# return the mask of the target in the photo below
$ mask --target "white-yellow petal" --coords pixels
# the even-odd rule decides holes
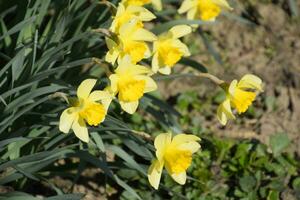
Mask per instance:
[[[233,80],[230,84],[228,89],[228,93],[232,96],[234,96],[235,92],[238,82],[237,80]]]
[[[119,79],[117,74],[113,74],[109,76],[111,89],[113,93],[117,93],[118,91],[118,79]]]
[[[120,101],[121,108],[126,112],[130,114],[133,114],[137,110],[139,102],[138,101],[128,102]]]
[[[182,150],[190,151],[192,153],[196,153],[201,147],[199,143],[197,142],[188,142],[178,145],[178,148]]]
[[[186,25],[178,25],[173,27],[169,30],[170,34],[171,32],[173,37],[175,39],[177,39],[186,35],[190,34],[192,32],[192,28],[190,26]]]
[[[156,156],[159,161],[162,162],[165,150],[165,149],[169,144],[170,146],[172,135],[171,133],[161,133],[163,134],[159,134],[155,139],[154,144],[156,151]]]
[[[77,96],[80,98],[84,99],[88,98],[89,94],[90,96],[91,91],[95,85],[97,81],[96,79],[87,79],[83,81],[79,86],[77,90]]]
[[[157,10],[160,11],[162,10],[162,4],[161,0],[152,0],[153,7]]]
[[[152,61],[151,65],[152,67],[152,71],[155,73],[157,73],[159,69],[159,66],[158,53],[154,53],[153,58],[152,56]]]
[[[197,8],[193,8],[189,10],[187,14],[187,19],[192,20],[196,18],[197,10]],[[200,25],[197,24],[193,24],[195,25],[192,25],[192,27],[196,27]]]
[[[198,137],[194,135],[188,134],[179,134],[175,136],[174,137],[172,141],[172,145],[174,145],[178,147],[178,148],[184,150],[188,150],[192,152],[190,153],[194,153],[197,152],[200,148],[200,144],[196,141],[198,141],[202,140]]]
[[[76,113],[73,110],[75,109],[71,107],[72,108],[65,109],[61,115],[60,118],[59,126],[59,130],[64,133],[68,133],[71,128],[74,121],[76,117]]]
[[[232,8],[228,3],[226,0],[212,0],[212,2],[221,7],[229,10],[232,10]]]
[[[123,73],[130,69],[131,69],[132,65],[133,65],[131,57],[129,55],[125,55],[124,57],[119,59],[118,62],[118,66],[116,70],[115,69],[116,73]]]
[[[159,72],[162,74],[167,75],[171,74],[171,68],[167,66],[168,67],[163,67],[159,69]]]
[[[153,188],[158,189],[160,181],[163,168],[163,164],[158,161],[159,160],[154,160],[151,165],[148,170],[148,180],[152,187],[155,187]]]
[[[106,36],[105,41],[107,46],[109,50],[113,50],[116,46],[118,46],[116,42],[111,39],[107,37]]]
[[[88,128],[87,130],[86,124],[82,118],[81,117],[77,117],[77,120],[76,118],[72,125],[72,128],[76,136],[77,137],[82,141],[88,143],[89,141]]]
[[[105,108],[107,110],[110,104],[114,97],[111,93],[107,91],[103,91],[97,90],[98,91],[94,91],[90,94],[89,99],[89,100],[94,102],[97,101],[101,101],[101,102]]]
[[[175,40],[171,43],[180,50],[180,51],[184,54],[182,55],[186,57],[191,55],[191,54],[188,48],[184,43],[177,39],[178,40]]]
[[[142,21],[150,21],[156,18],[156,16],[151,12],[145,8],[140,6],[132,6],[132,5],[127,7],[128,11],[129,11],[133,13],[137,13],[138,17],[137,18]]]
[[[191,9],[194,5],[193,1],[191,0],[184,0],[182,4],[181,5],[181,6],[178,10],[179,13],[181,14],[186,12]]]
[[[238,86],[239,88],[248,89],[256,89],[260,91],[262,91],[262,80],[258,77],[254,75],[250,74],[246,74],[246,75],[242,77],[240,81],[238,82]]]
[[[184,172],[177,174],[173,173],[175,174],[171,174],[171,176],[173,179],[175,181],[181,185],[184,185],[186,182],[186,173],[184,170]]]
[[[235,119],[235,117],[232,112],[231,108],[230,101],[231,100],[227,99],[218,107],[217,112],[217,117],[220,122],[222,125],[226,125],[228,119]]]
[[[136,41],[146,41],[151,42],[157,40],[157,39],[156,35],[149,31],[145,29],[139,28],[141,29],[136,30],[132,36],[132,39]]]
[[[117,50],[110,50],[112,51],[108,51],[105,57],[105,61],[112,64],[113,66],[117,60],[117,59],[119,55],[119,51]]]
[[[140,75],[135,77],[139,80],[144,80],[145,82],[145,86],[144,93],[146,93],[154,91],[157,89],[157,85],[156,83],[151,77],[143,75]]]

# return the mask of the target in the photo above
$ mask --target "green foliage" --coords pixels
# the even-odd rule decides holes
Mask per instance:
[[[199,97],[196,92],[183,92],[177,99],[176,105],[183,114],[181,122],[182,127],[187,127],[186,132],[196,132],[202,138],[201,145],[202,150],[194,155],[192,165],[188,171],[189,176],[188,181],[183,187],[176,183],[168,176],[164,176],[162,185],[174,189],[168,193],[165,192],[165,188],[159,191],[159,197],[151,191],[147,192],[147,179],[142,179],[137,183],[138,178],[132,179],[127,179],[136,187],[138,192],[146,199],[164,198],[177,200],[182,199],[206,199],[218,200],[229,199],[238,199],[251,200],[262,199],[279,200],[282,194],[289,192],[293,195],[295,199],[299,198],[299,185],[300,187],[299,171],[300,163],[295,154],[290,152],[286,153],[285,151],[290,143],[286,134],[276,134],[270,137],[270,143],[269,147],[256,140],[245,139],[238,140],[226,138],[219,138],[213,136],[199,125],[195,131],[196,124],[189,126],[195,118],[190,111],[192,110],[200,112],[203,108],[199,102]],[[212,98],[207,98],[216,101],[223,95],[217,92]],[[146,122],[141,121],[141,125]]]
[[[105,185],[108,178],[118,190],[118,196],[122,199],[234,199],[255,199],[260,198],[277,199],[288,187],[300,197],[299,163],[293,154],[283,152],[290,142],[283,133],[270,138],[271,154],[266,146],[256,141],[238,141],[213,137],[201,125],[204,118],[191,118],[189,114],[191,110],[207,111],[204,117],[210,118],[213,114],[209,106],[213,103],[220,103],[224,97],[224,93],[220,92],[200,102],[196,93],[192,92],[184,93],[177,98],[174,106],[161,100],[158,94],[146,95],[141,102],[141,112],[130,116],[122,112],[118,106],[113,106],[102,125],[90,129],[91,142],[87,145],[82,143],[72,134],[63,134],[58,129],[59,116],[67,105],[58,92],[64,92],[69,95],[75,95],[75,89],[84,78],[91,77],[99,79],[96,87],[102,89],[108,84],[104,69],[108,64],[103,62],[100,66],[93,61],[95,57],[102,58],[106,51],[103,34],[95,33],[92,29],[108,27],[111,21],[110,8],[96,0],[64,0],[10,0],[0,2],[0,172],[0,185],[12,186],[16,192],[1,195],[0,199],[38,199],[34,196],[43,192],[27,190],[33,184],[45,185],[52,192],[41,195],[50,196],[45,200],[68,199],[81,199],[84,194],[72,194],[55,186],[49,179],[58,176],[71,180],[73,186],[78,180],[85,168],[100,168],[104,178],[98,181]],[[175,185],[169,176],[165,176],[159,192],[150,189],[146,174],[148,167],[153,156],[153,145],[134,133],[133,130],[144,131],[153,135],[170,130],[176,133],[185,131],[202,136],[202,151],[195,155],[193,164],[189,171],[190,176],[186,186]],[[160,24],[153,29],[157,34],[176,24],[207,24],[200,21],[181,20],[167,21],[168,17],[175,15],[176,11],[172,9],[158,13]],[[222,64],[221,58],[212,46],[208,33],[199,31],[204,43],[215,59]],[[204,65],[194,60],[186,58],[181,60],[181,64],[191,67],[201,72],[208,72]],[[267,109],[275,109],[273,99],[266,99]],[[250,24],[246,19],[232,15],[228,18]],[[106,156],[109,152],[115,154],[115,160],[108,162]],[[247,114],[253,117],[259,116],[253,111]],[[177,78],[181,75],[174,75],[170,78]],[[171,0],[174,5],[180,2]],[[59,161],[67,163],[60,166]],[[156,79],[163,80],[162,76]]]

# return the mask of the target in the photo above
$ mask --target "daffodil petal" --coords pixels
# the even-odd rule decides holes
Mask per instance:
[[[165,149],[171,142],[171,140],[172,134],[170,133],[161,133],[163,134],[159,134],[155,139],[154,144],[156,151],[156,156],[160,162],[162,162]]]
[[[125,55],[123,58],[119,59],[118,63],[118,67],[115,71],[118,73],[124,73],[126,70],[131,69],[132,65],[133,66],[131,57],[129,55]]]
[[[96,90],[92,92],[89,96],[89,100],[92,101],[99,101],[105,99],[111,99],[111,94],[107,91]]]
[[[74,108],[70,107],[72,108],[65,109],[61,115],[60,118],[59,126],[59,130],[64,133],[68,133],[71,128],[74,121],[76,117],[76,113],[74,112],[73,111]]]
[[[184,170],[184,172],[177,174],[173,173],[175,174],[171,174],[171,176],[173,179],[175,181],[181,185],[184,185],[186,182],[186,173]]]
[[[84,99],[88,98],[89,94],[90,96],[91,91],[95,85],[97,81],[96,79],[87,79],[83,81],[79,86],[77,90],[77,96],[80,98]]]
[[[156,34],[154,34],[149,31],[145,29],[139,28],[141,29],[139,29],[136,31],[135,32],[132,37],[133,37],[133,40],[138,41],[147,41],[151,42],[156,40],[158,38],[154,35]]]
[[[188,48],[184,43],[179,40],[174,40],[172,44],[176,47],[180,49],[180,50],[183,54],[185,56],[190,56],[191,54]]]
[[[144,93],[155,91],[157,89],[157,85],[156,83],[151,77],[143,75],[140,75],[135,77],[139,80],[145,80],[145,84],[146,84],[145,86]]]
[[[88,128],[87,130],[86,124],[82,118],[80,117],[79,117],[73,122],[72,127],[72,128],[76,136],[77,137],[82,141],[88,143],[89,141]]]
[[[179,134],[175,136],[174,136],[172,140],[172,145],[178,146],[178,148],[191,151],[193,153],[199,150],[200,146],[199,143],[196,142],[202,140],[198,137],[194,135],[188,134]]]
[[[157,10],[160,11],[162,10],[162,4],[161,0],[152,0],[153,7]]]
[[[256,89],[260,91],[262,91],[262,80],[258,77],[254,75],[250,74],[246,74],[246,75],[242,77],[238,84],[239,89],[240,88],[247,89]]]
[[[111,39],[107,37],[105,38],[106,44],[107,46],[109,50],[110,50],[114,49],[117,45],[117,43]]]
[[[226,0],[212,0],[212,2],[221,7],[229,10],[232,10],[232,8],[228,3]]]
[[[130,102],[126,102],[120,101],[121,108],[126,112],[130,114],[133,114],[137,109],[139,102],[137,101]]]
[[[128,67],[127,71],[131,71],[129,72],[133,75],[147,75],[152,73],[150,72],[152,72],[150,68],[140,65],[130,65],[132,66]]]
[[[230,100],[228,99],[226,100],[218,107],[217,112],[217,117],[220,122],[222,125],[226,125],[228,119],[235,119],[235,117],[232,112],[230,102]]]
[[[162,74],[167,75],[171,74],[171,68],[167,66],[168,67],[163,67],[159,69],[159,72]]]
[[[160,181],[163,168],[163,164],[161,164],[158,160],[154,160],[150,166],[148,170],[148,180],[152,187],[155,187],[153,188],[158,189]]]
[[[105,57],[105,61],[112,64],[116,64],[115,63],[119,55],[119,51],[115,50],[113,51],[108,51]]]
[[[127,7],[128,11],[135,13],[138,13],[138,19],[139,19],[143,21],[150,21],[156,18],[156,16],[151,12],[145,8],[140,6],[132,6],[132,5]]]
[[[198,151],[201,147],[199,143],[197,142],[188,142],[178,145],[178,148],[182,150],[186,150],[192,152],[190,153],[194,153]]]
[[[158,72],[159,68],[158,53],[155,53],[152,58],[152,64],[151,62],[152,70],[155,74],[156,73]]]
[[[189,10],[187,14],[187,19],[191,20],[194,19],[195,19],[197,11],[197,8],[193,8]],[[192,27],[197,27],[198,25],[199,24],[196,24],[192,25]]]
[[[184,0],[184,1],[181,5],[181,6],[178,10],[179,13],[181,14],[186,12],[191,9],[194,5],[195,4],[191,1],[193,0]]]
[[[173,27],[169,30],[170,32],[171,33],[172,33],[173,38],[178,39],[176,38],[180,38],[191,33],[192,31],[191,27],[187,25],[178,25]]]
[[[102,91],[98,90],[96,91],[94,91],[90,94],[89,99],[91,101],[101,101],[101,102],[105,108],[107,110],[111,102],[114,97],[113,96],[110,92],[106,91]]]
[[[118,79],[118,75],[117,74],[113,74],[109,76],[111,87],[111,89],[113,93],[117,93],[118,91],[118,85],[117,87]]]
[[[234,96],[235,91],[237,86],[238,81],[237,80],[233,80],[230,84],[228,89],[228,93],[232,96]]]

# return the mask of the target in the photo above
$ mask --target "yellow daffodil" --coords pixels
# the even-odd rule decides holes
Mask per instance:
[[[111,26],[110,29],[112,32],[117,33],[119,32],[120,27],[124,24],[128,23],[130,20],[135,19],[137,20],[137,24],[138,22],[142,28],[143,25],[142,24],[143,21],[150,21],[156,18],[154,14],[153,14],[149,11],[143,7],[139,6],[130,5],[127,7],[126,7],[121,3],[120,3],[117,10],[116,16],[115,16]]]
[[[191,20],[196,19],[200,19],[206,21],[214,21],[217,16],[221,13],[222,8],[231,10],[232,9],[226,0],[184,0],[184,1],[178,11],[180,14],[188,12],[187,13],[187,18]]]
[[[114,64],[117,60],[122,58],[126,55],[129,55],[131,58],[133,63],[136,63],[140,61],[144,58],[147,58],[151,56],[151,52],[146,42],[146,41],[151,42],[155,41],[158,38],[154,34],[142,28],[139,24],[137,20],[131,20],[131,21],[121,26],[118,34],[116,39],[106,37],[106,43],[109,50],[106,56],[105,60],[110,63]]]
[[[176,182],[182,185],[186,183],[186,172],[187,168],[191,165],[192,159],[192,154],[196,152],[200,149],[200,144],[196,141],[201,141],[197,136],[184,134],[179,134],[173,137],[171,133],[164,133],[159,135],[155,139],[154,144],[156,151],[156,159],[152,161],[152,163],[148,171],[148,179],[151,185],[156,189],[158,189],[159,184],[164,165],[167,171]]]
[[[125,56],[124,58],[119,61],[119,65],[115,71],[115,74],[111,74],[109,78],[111,82],[111,89],[114,93],[118,95],[118,99],[123,110],[128,113],[133,114],[136,110],[139,104],[139,100],[145,93],[153,91],[157,89],[157,86],[155,82],[149,75],[152,71],[146,67],[139,65],[137,65],[131,62],[131,58],[129,56]]]
[[[100,124],[105,118],[109,105],[113,98],[112,94],[107,91],[108,90],[102,91],[98,90],[91,92],[97,80],[95,79],[85,79],[80,85],[77,90],[77,98],[69,98],[68,100],[71,107],[70,107],[63,111],[62,115],[60,116],[59,129],[61,132],[68,133],[71,128],[77,137],[84,142],[88,143],[89,139],[87,124],[91,126],[96,126]]]
[[[152,3],[153,7],[157,10],[159,11],[162,10],[162,4],[161,0],[123,0],[122,3],[123,3],[127,6],[131,5],[142,6],[146,5],[147,4]]]
[[[248,74],[244,76],[243,76],[241,80],[238,82],[237,80],[233,80],[230,84],[225,86],[226,94],[226,98],[223,103],[219,106],[217,112],[217,116],[220,122],[224,125],[226,124],[228,119],[235,119],[235,116],[233,115],[231,107],[235,108],[239,114],[244,113],[252,103],[255,100],[256,96],[255,90],[262,92],[262,80],[258,77],[254,75]]]
[[[157,38],[159,39],[155,41],[153,46],[153,50],[154,54],[152,60],[152,69],[155,73],[158,71],[163,74],[170,74],[171,72],[171,68],[180,60],[182,56],[188,56],[191,54],[190,53],[187,46],[178,39],[192,32],[191,27],[186,25],[179,25],[172,28],[166,33],[164,33]]]

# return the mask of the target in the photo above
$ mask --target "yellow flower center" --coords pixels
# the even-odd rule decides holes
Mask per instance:
[[[192,157],[192,153],[189,151],[184,150],[180,150],[175,147],[169,146],[171,147],[168,147],[164,155],[164,158],[167,169],[169,169],[171,172],[172,173],[178,174],[183,172],[187,170],[187,168],[191,165]]]
[[[140,61],[144,58],[145,54],[145,53],[147,50],[147,44],[145,42],[141,42],[133,41],[128,40],[123,42],[124,47],[123,52],[124,55],[129,54],[131,58],[133,63],[136,63]]]
[[[125,1],[127,5],[131,5],[142,6],[151,2],[151,0],[128,0],[126,1]]]
[[[118,89],[119,91],[118,98],[122,101],[130,102],[139,100],[143,95],[144,94],[145,86],[145,80],[139,80],[129,79],[128,77],[124,80],[120,80],[118,83]]]
[[[231,101],[233,105],[237,110],[239,114],[244,113],[252,103],[255,99],[256,95],[254,92],[245,91],[238,88],[236,88],[235,91],[234,95],[231,100]]]
[[[200,17],[203,20],[212,20],[218,16],[220,14],[221,10],[219,6],[212,2],[212,0],[198,0],[198,9]]]
[[[106,112],[104,107],[102,104],[94,102],[84,102],[82,110],[79,113],[80,117],[82,117],[88,124],[92,126],[96,126],[100,124],[103,120],[105,116]]]
[[[161,43],[158,48],[159,58],[166,66],[172,67],[180,60],[183,55],[183,54],[179,49],[175,47],[170,44],[171,41],[167,42],[168,41]]]

